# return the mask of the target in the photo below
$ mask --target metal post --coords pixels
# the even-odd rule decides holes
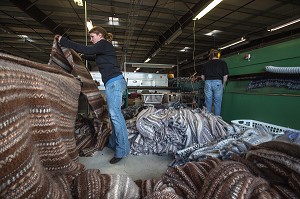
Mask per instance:
[[[87,6],[86,1],[84,1],[85,13],[85,22],[84,20],[85,28],[85,38],[86,40],[85,45],[87,45],[88,36],[87,21]],[[88,68],[88,63],[86,59],[85,62],[86,68]]]
[[[178,56],[177,57],[177,72],[176,83],[176,87],[180,86],[179,85],[179,69]]]

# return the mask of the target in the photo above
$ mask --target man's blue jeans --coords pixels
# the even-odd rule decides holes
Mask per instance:
[[[221,106],[222,102],[223,88],[222,81],[220,80],[205,80],[205,85],[204,89],[205,95],[205,105],[208,112],[212,112],[212,101],[214,104],[214,115],[219,116],[221,115]]]
[[[128,134],[125,120],[123,115],[121,111],[122,101],[122,96],[127,86],[126,82],[123,78],[112,82],[110,82],[106,85],[105,86],[106,91],[105,89],[106,98],[108,109],[109,114],[112,125],[112,134],[109,138],[108,147],[112,148],[115,152],[114,157],[119,158],[125,157],[129,155],[130,149],[130,147],[128,139]]]

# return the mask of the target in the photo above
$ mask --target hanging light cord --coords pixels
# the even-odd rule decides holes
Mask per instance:
[[[193,27],[193,61],[194,75],[192,76],[196,75],[197,72],[196,71],[195,64],[196,66],[195,61],[195,50],[196,46],[195,31],[195,26],[196,20],[194,20]]]
[[[197,107],[196,103],[197,99],[194,87],[194,83],[197,78],[194,76],[198,73],[196,72],[195,53],[196,44],[195,33],[195,28],[196,20],[194,20],[193,27],[193,62],[194,74],[192,74],[191,79],[191,84],[193,93],[193,97],[192,108],[196,108]]]

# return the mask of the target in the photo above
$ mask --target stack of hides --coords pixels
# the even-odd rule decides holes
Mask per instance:
[[[213,199],[224,198],[300,198],[300,149],[298,132],[289,133],[279,139],[266,142],[251,147],[244,158],[233,154],[228,160],[224,161],[214,157],[208,157],[202,161],[189,162],[182,166],[171,167],[164,173],[160,179],[153,179],[132,181],[128,176],[115,174],[102,174],[99,170],[93,169],[85,170],[84,166],[78,162],[79,153],[76,147],[75,126],[78,110],[78,100],[81,92],[87,91],[81,87],[86,81],[80,81],[64,69],[55,64],[46,65],[34,62],[0,53],[0,144],[0,199],[36,198],[63,199],[77,198],[82,199],[186,199],[209,198]],[[86,93],[82,96],[90,97]],[[102,132],[96,128],[95,132]]]
[[[210,157],[204,160],[196,162],[190,162],[182,166],[178,166],[168,169],[166,173],[162,176],[162,182],[175,190],[178,198],[204,198],[208,199],[227,198],[265,198],[274,199],[272,198],[285,199],[290,198],[296,199],[300,197],[300,157],[299,155],[300,145],[282,141],[277,140],[263,143],[250,149],[245,159],[233,154],[231,160],[222,161],[216,158]]]
[[[101,101],[97,96],[92,94],[92,86],[84,75],[84,69],[81,73],[74,62],[72,74],[50,61],[48,65],[38,63],[5,54],[0,53],[0,93],[1,97],[0,108],[0,198],[6,199],[27,198],[49,198],[53,199],[72,198],[139,198],[139,188],[128,176],[101,174],[99,170],[85,170],[84,166],[78,162],[79,153],[76,147],[75,130],[75,123],[78,111],[78,100],[81,92],[86,96],[91,107],[94,117],[95,134],[98,142],[94,147],[102,148],[104,144],[101,128],[100,121],[101,106]],[[81,74],[80,81],[74,77],[74,73]]]

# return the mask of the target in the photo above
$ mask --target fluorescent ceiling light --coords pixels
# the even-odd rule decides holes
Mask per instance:
[[[109,20],[108,24],[111,25],[119,25],[119,18],[115,17],[109,17],[108,20]]]
[[[161,48],[158,48],[152,55],[152,57],[156,56],[156,54],[160,52]]]
[[[118,45],[118,41],[112,41],[112,45],[115,47],[116,47],[120,46]]]
[[[296,23],[300,22],[300,18],[293,20],[284,24],[277,26],[273,28],[269,28],[268,31],[273,32],[271,31],[276,31],[277,30],[285,27]]]
[[[169,44],[174,40],[181,34],[182,34],[182,30],[181,27],[176,31],[165,41],[165,45],[168,45]]]
[[[140,68],[137,68],[133,71],[136,72],[140,70]]]
[[[186,52],[192,48],[189,47],[185,47],[182,49],[178,51],[182,52]]]
[[[218,49],[220,50],[233,46],[242,42],[246,41],[247,40],[243,37],[239,40],[234,42],[219,48]]]
[[[88,31],[89,31],[93,28],[93,24],[91,20],[88,20],[86,23]]]
[[[26,35],[17,35],[19,38],[24,39],[30,42],[36,42],[30,38]]]
[[[174,64],[161,64],[145,63],[134,63],[128,62],[125,64],[130,65],[133,67],[140,68],[173,68],[174,66]]]
[[[82,0],[74,0],[74,3],[79,6],[83,6],[83,4]]]
[[[223,31],[220,30],[214,30],[210,32],[209,32],[203,35],[210,36],[214,36],[219,33]]]
[[[195,16],[193,20],[198,20],[204,16],[205,15],[216,6],[223,0],[213,0],[210,4],[197,14],[196,18]]]
[[[243,45],[245,45],[249,43],[248,39],[247,41],[246,41],[236,44],[235,45],[230,47],[230,49],[233,49]]]
[[[152,59],[150,57],[148,58],[144,61],[146,63],[150,61]]]
[[[188,61],[187,59],[181,61],[177,64],[182,64]]]

